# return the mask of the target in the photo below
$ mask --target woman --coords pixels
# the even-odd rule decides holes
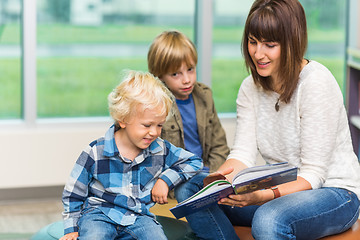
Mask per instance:
[[[252,74],[242,82],[237,99],[237,126],[234,145],[225,163],[211,177],[222,174],[229,180],[242,169],[255,165],[258,152],[268,164],[286,162],[299,168],[297,180],[267,189],[241,195],[231,195],[227,198],[220,200],[218,205],[188,216],[187,220],[198,237],[204,239],[238,239],[231,225],[251,226],[254,239],[314,239],[342,232],[350,228],[359,216],[360,180],[360,165],[353,151],[347,117],[342,95],[338,85],[331,72],[318,62],[305,59],[304,55],[307,47],[307,34],[305,14],[302,5],[296,0],[256,0],[252,6],[245,25],[242,46],[246,64]],[[190,181],[185,192],[190,195],[198,190],[194,181]],[[184,197],[184,191],[176,195]]]

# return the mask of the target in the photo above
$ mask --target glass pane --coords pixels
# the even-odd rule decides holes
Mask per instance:
[[[360,11],[360,2],[357,0],[349,0],[349,5],[348,3],[349,9],[349,23],[350,21],[349,28],[349,46],[352,50],[355,49],[360,49],[360,25],[359,27],[360,19],[359,13]],[[357,62],[360,60],[358,59],[352,59]]]
[[[214,15],[213,42],[212,86],[216,107],[218,112],[236,112],[236,105],[235,101],[240,84],[248,74],[245,68],[240,46],[242,37],[243,27],[249,10],[254,0],[215,0]],[[344,93],[345,64],[344,60],[345,52],[345,35],[346,23],[345,19],[346,5],[346,1],[330,0],[300,0],[305,10],[307,16],[309,45],[306,57],[310,59],[318,61],[327,67],[334,75]]]
[[[212,81],[212,89],[214,93],[214,98],[217,111],[222,113],[231,112],[236,112],[236,106],[235,102],[238,90],[242,81],[248,74],[245,68],[240,46],[243,32],[243,28],[249,10],[254,0],[243,0],[239,1],[235,0],[215,0],[214,15],[213,42]]]
[[[345,93],[345,70],[346,28],[346,1],[330,0],[320,0],[316,1],[306,0],[300,0],[304,7],[307,18],[308,32],[308,49],[306,57],[319,62],[326,66],[332,73],[336,79],[344,95]]]
[[[21,118],[21,46],[20,48],[21,40],[21,28],[20,24],[21,14],[21,1],[14,1],[0,0],[0,74],[0,119],[14,119]]]
[[[38,0],[38,30],[37,35],[38,47],[37,51],[38,111],[38,117],[73,117],[96,116],[108,116],[107,95],[117,84],[119,80],[119,75],[123,69],[147,70],[147,63],[146,59],[148,48],[153,39],[164,30],[175,29],[182,31],[192,39],[194,35],[193,31],[195,4],[195,0],[60,0]]]

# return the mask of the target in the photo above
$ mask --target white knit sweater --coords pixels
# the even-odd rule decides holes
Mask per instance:
[[[346,112],[341,91],[335,79],[329,70],[318,62],[311,61],[302,69],[298,85],[289,103],[280,102],[278,113],[275,109],[275,104],[279,97],[278,93],[266,91],[255,85],[252,76],[247,77],[243,82],[240,88],[237,99],[237,126],[234,145],[228,158],[238,159],[248,166],[254,166],[258,151],[267,163],[287,162],[299,168],[299,175],[308,181],[314,189],[322,187],[336,187],[343,188],[353,191],[360,199],[360,166],[357,158],[353,150]]]

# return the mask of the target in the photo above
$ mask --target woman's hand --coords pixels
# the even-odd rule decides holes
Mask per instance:
[[[59,240],[77,240],[78,236],[78,232],[71,232],[73,233],[69,233],[60,238]]]
[[[160,204],[164,204],[168,203],[167,196],[168,196],[169,188],[166,182],[161,179],[158,179],[155,184],[151,192],[153,201]]]
[[[243,207],[251,205],[260,205],[272,199],[273,199],[273,195],[272,190],[266,189],[268,190],[260,190],[249,193],[236,195],[234,194],[230,195],[226,198],[220,199],[219,204],[229,205],[230,206]]]
[[[260,205],[266,202],[270,201],[274,199],[274,193],[270,188],[265,190],[260,190],[249,193],[236,195],[230,195],[226,198],[221,199],[218,203],[221,204],[232,206],[242,207],[252,205]],[[278,185],[278,189],[281,195],[282,196],[296,192],[306,190],[313,189],[308,181],[301,177],[297,177],[298,180]]]

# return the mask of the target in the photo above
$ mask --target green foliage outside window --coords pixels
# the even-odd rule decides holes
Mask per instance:
[[[118,82],[120,73],[124,69],[147,70],[146,59],[132,58],[106,58],[70,57],[38,58],[37,67],[37,79],[38,85],[37,90],[38,100],[38,117],[70,117],[93,116],[108,116],[106,96]],[[86,41],[90,43],[102,42],[109,43],[129,42],[131,39],[119,36],[130,36],[134,39],[149,43],[160,32],[164,30],[157,26],[137,26],[129,29],[125,26],[104,26],[100,28],[78,27],[73,27],[65,25],[43,26],[38,26],[40,46],[42,41],[56,45],[60,43],[67,44]],[[219,112],[235,112],[235,101],[238,89],[242,81],[248,74],[244,66],[243,60],[239,59],[214,59],[212,66],[212,85],[216,106]],[[19,117],[11,110],[20,107],[10,103],[21,104],[14,99],[22,98],[16,94],[11,94],[15,85],[11,80],[19,78],[19,67],[19,62],[15,60],[1,59],[2,77],[7,81],[0,90],[0,99],[8,104],[0,104],[0,118],[7,116]],[[343,30],[338,29],[325,30],[309,29],[309,42],[343,42]],[[242,28],[219,27],[214,29],[214,42],[230,42],[236,40],[240,47]],[[344,59],[332,57],[328,58],[313,59],[322,63],[330,69],[338,81],[339,85],[343,90],[344,72]],[[4,41],[16,44],[16,39],[11,39],[10,33]],[[188,27],[177,27],[182,31],[189,33],[193,30]],[[60,31],[65,38],[50,36],[59,36]],[[73,34],[79,31],[83,34]],[[49,31],[55,31],[51,35]],[[13,31],[8,29],[9,33]]]

